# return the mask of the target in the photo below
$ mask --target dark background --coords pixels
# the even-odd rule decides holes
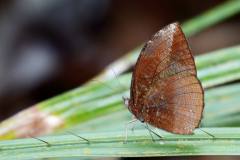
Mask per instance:
[[[113,1],[107,0],[23,0],[19,1],[15,0],[0,1],[0,119],[4,119],[22,109],[48,98],[70,89],[77,87],[95,75],[111,62],[147,40],[158,30],[162,27],[172,22],[176,21],[183,22],[225,1],[222,0],[195,1],[189,0],[174,1],[172,0],[147,0],[143,1],[137,0],[115,0]],[[206,30],[190,38],[189,41],[194,54],[200,54],[209,51],[234,45],[239,44],[240,40],[240,16],[237,15],[224,22]]]

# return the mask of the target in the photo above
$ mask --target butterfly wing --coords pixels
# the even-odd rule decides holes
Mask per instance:
[[[202,115],[203,107],[203,90],[199,80],[196,78],[196,69],[194,60],[184,35],[178,23],[174,23],[167,26],[154,35],[152,39],[145,46],[140,55],[134,70],[132,82],[132,86],[130,104],[132,107],[132,113],[138,118],[156,127],[161,128],[174,133],[189,134],[198,126]]]

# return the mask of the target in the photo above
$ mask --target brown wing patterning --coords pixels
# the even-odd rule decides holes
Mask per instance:
[[[202,87],[200,81],[197,79],[196,70],[194,59],[188,46],[187,41],[178,23],[174,23],[167,26],[155,34],[150,41],[148,41],[142,50],[136,64],[133,72],[129,105],[129,110],[140,120],[150,124],[156,127],[161,128],[170,132],[182,134],[191,134],[195,128],[199,125],[202,115],[204,103],[204,96]]]

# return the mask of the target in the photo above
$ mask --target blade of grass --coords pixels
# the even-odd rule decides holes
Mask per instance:
[[[239,12],[240,8],[240,1],[236,0],[229,0],[222,4],[200,15],[195,17],[195,18],[188,21],[183,24],[183,30],[186,35],[189,36],[193,35],[211,26],[237,14]]]
[[[239,70],[240,66],[240,46],[234,46],[236,47],[232,47],[215,51],[208,53],[208,55],[200,55],[196,57],[196,64],[198,72],[198,76],[201,80],[202,81],[205,88],[211,87],[228,82],[236,80],[240,78],[240,74]]]
[[[114,76],[112,69],[118,74],[119,73],[113,65],[102,74],[97,79],[105,84],[90,82],[83,86],[40,103],[14,116],[0,124],[0,139],[22,137],[26,136],[30,133],[34,135],[37,134],[50,133],[57,130],[62,129],[77,123],[81,123],[85,121],[105,115],[112,112],[118,112],[122,102],[120,98],[115,101],[117,96],[123,94],[127,91],[125,88],[121,88],[116,80],[111,80]],[[208,87],[217,85],[239,79],[239,73],[237,67],[233,67],[227,63],[235,62],[233,63],[237,65],[236,59],[238,59],[239,47],[235,47],[235,51],[230,54],[237,54],[237,57],[228,59],[229,49],[222,50],[222,54],[226,53],[221,60],[214,61],[215,67],[211,64],[213,68],[218,68],[219,73],[215,73],[207,68],[199,68],[198,71],[200,79],[203,83],[204,87]],[[214,21],[206,17],[206,21],[201,21],[202,25],[203,26],[208,27],[229,17],[240,11],[240,9],[234,7],[239,4],[235,1],[229,1],[231,2],[224,3],[225,7],[216,7],[219,9],[214,9],[206,14],[205,15],[214,17],[219,20],[210,23],[207,21]],[[139,52],[138,48],[130,54],[115,63],[122,65],[116,65],[123,71],[122,67],[127,66],[126,63],[133,65]],[[204,66],[208,64],[209,59],[213,59],[215,54],[210,54],[210,56],[204,55],[207,57],[201,63],[196,60],[198,66]],[[130,74],[119,77],[119,80],[129,85],[130,79]],[[230,9],[232,14],[227,13],[225,8],[233,8],[235,9]],[[189,36],[191,32],[196,33],[196,32],[186,28]],[[105,98],[106,100],[106,106],[100,105]],[[111,89],[107,86],[113,86],[114,90]],[[190,25],[188,22],[188,25],[183,25],[183,27]],[[107,81],[102,81],[106,79],[111,79]],[[110,100],[112,96],[114,100]],[[41,127],[41,131],[37,129]],[[96,116],[93,115],[97,112]],[[111,72],[111,75],[107,74]],[[204,28],[202,27],[199,30]]]
[[[42,158],[65,157],[132,157],[164,156],[197,155],[240,155],[240,128],[202,128],[202,130],[197,130],[195,131],[194,135],[174,135],[157,129],[156,132],[164,137],[164,140],[156,139],[154,143],[146,130],[137,130],[129,134],[128,141],[125,145],[123,142],[124,138],[123,132],[105,132],[101,133],[97,132],[93,133],[78,134],[90,141],[90,144],[76,136],[72,135],[62,135],[41,137],[39,138],[51,144],[48,146],[44,143],[35,139],[22,139],[7,141],[1,141],[0,144],[1,149],[0,152],[1,156],[0,157],[1,160],[10,159],[27,159]],[[215,135],[214,139],[202,131],[203,130]]]
[[[209,89],[205,91],[205,106],[203,118],[200,126],[209,127],[219,127],[240,126],[240,105],[239,101],[240,93],[240,84],[238,83],[236,84],[228,85],[220,87],[214,88]],[[94,132],[99,131],[108,131],[125,130],[125,123],[131,120],[131,114],[123,104],[118,106],[121,110],[103,117],[98,117],[94,119],[84,122],[74,126],[71,130],[76,131],[90,131]],[[139,129],[140,124],[136,124],[135,127]]]
[[[240,78],[236,76],[236,73],[240,73],[240,70],[232,67],[228,67],[224,64],[231,64],[231,62],[236,62],[240,64],[240,46],[237,47],[235,47],[210,53],[202,56],[196,59],[197,67],[202,65],[204,63],[207,67],[200,67],[198,71],[200,80],[202,81],[204,88],[206,88],[213,85],[209,85],[209,81],[215,81],[214,85],[219,85],[224,82],[229,82],[228,76],[230,77],[235,76],[235,79],[230,80],[235,80]],[[70,106],[66,105],[68,108],[68,112],[64,112],[59,116],[64,115],[65,119],[73,117],[76,117],[76,119],[84,118],[84,117],[88,116],[89,112],[85,112],[86,108],[89,110],[90,107],[93,112],[98,107],[102,109],[105,108],[115,108],[113,107],[119,108],[119,105],[122,105],[122,101],[121,96],[129,92],[128,90],[124,89],[119,92],[112,94],[112,90],[102,85],[103,90],[99,88],[98,92],[101,93],[102,96],[96,99],[91,99],[91,101],[85,102],[78,101],[75,105]],[[118,80],[124,83],[129,85],[131,75],[127,74],[118,78]],[[223,56],[228,57],[228,55],[236,55],[231,57],[233,59],[227,58],[225,62]],[[208,72],[211,68],[219,71],[216,73]],[[105,83],[108,85],[112,85],[113,80],[110,80]],[[219,58],[220,62],[218,62],[214,59],[218,56],[223,58]],[[110,94],[103,95],[106,88]],[[210,66],[212,58],[214,61],[214,65]],[[114,88],[120,88],[116,82]],[[56,102],[57,105],[61,104],[61,102]],[[43,104],[39,104],[40,106],[44,106],[44,102]],[[58,111],[55,107],[53,111]],[[232,70],[237,71],[232,73]],[[210,76],[212,78],[205,78]],[[201,60],[205,58],[205,61]],[[224,81],[218,81],[219,79]],[[78,122],[80,121],[75,121],[74,123]],[[119,109],[124,108],[123,106]],[[65,101],[62,102],[65,104]],[[218,75],[215,77],[213,76]],[[110,82],[111,84],[107,83]]]
[[[23,133],[21,127],[31,126],[30,122],[34,123],[35,127],[39,122],[40,126],[48,126],[52,124],[53,119],[58,122],[55,127],[49,126],[53,129],[46,133],[50,133],[53,130],[60,130],[74,125],[83,123],[86,121],[124,109],[121,96],[129,93],[128,89],[119,86],[119,81],[125,84],[129,85],[131,76],[129,74],[118,77],[118,82],[117,80],[108,80],[103,83],[89,83],[84,86],[51,99],[38,104],[28,112],[24,112],[0,124],[0,131],[1,139],[6,138],[11,138],[20,136],[18,132]],[[240,67],[238,67],[240,63],[240,46],[236,46],[200,56],[196,58],[196,63],[199,77],[202,82],[204,88],[210,87],[235,80],[240,79]],[[41,116],[37,122],[33,120],[29,119],[28,115],[32,115],[41,110],[42,118]],[[36,132],[34,129],[28,128],[23,128],[27,134]],[[17,123],[20,118],[24,123],[20,125]],[[233,68],[232,64],[238,66]]]

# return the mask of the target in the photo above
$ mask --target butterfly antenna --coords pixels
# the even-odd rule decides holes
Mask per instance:
[[[108,85],[105,83],[97,79],[92,79],[92,81],[95,81],[102,84],[103,85],[112,90],[116,90],[114,88],[109,85]]]
[[[116,79],[119,85],[123,88],[127,90],[129,88],[125,86],[126,85],[121,84],[118,78],[118,76],[113,68],[111,68],[112,73],[113,71],[114,76]]]
[[[149,126],[146,124],[145,128],[147,129],[150,135],[153,142],[155,142],[155,139],[154,139],[151,131],[150,130]]]
[[[28,136],[30,137],[37,140],[42,142],[48,146],[46,147],[50,147],[52,145],[50,143],[46,141],[36,137],[34,137],[30,135]]]
[[[200,130],[209,136],[213,138],[211,139],[213,139],[217,138],[212,134],[200,128],[198,129]]]
[[[74,133],[70,131],[67,131],[67,133],[68,133],[83,140],[87,142],[89,145],[90,141],[89,140],[85,138]]]

